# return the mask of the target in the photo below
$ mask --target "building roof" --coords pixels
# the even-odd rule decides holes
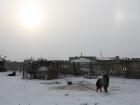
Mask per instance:
[[[83,63],[87,63],[91,61],[92,60],[90,60],[86,58],[77,58],[79,59],[75,59],[70,62],[76,62]]]

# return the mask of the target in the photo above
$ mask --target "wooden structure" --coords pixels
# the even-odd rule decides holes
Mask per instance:
[[[138,58],[123,58],[113,57],[115,58],[101,59],[97,59],[93,61],[91,60],[90,62],[84,63],[77,62],[65,61],[60,61],[62,62],[57,65],[60,67],[60,73],[67,74],[72,74],[76,76],[79,75],[88,74],[86,73],[91,73],[97,76],[97,75],[110,74],[108,75],[118,76],[122,76],[132,78],[140,78],[140,59]]]
[[[137,79],[135,78],[140,79],[140,59],[138,58],[131,58],[133,59],[128,59],[127,62],[125,69],[126,70],[125,75],[125,77],[130,78],[132,78]]]
[[[23,66],[23,78],[36,79],[47,79],[51,78],[50,74],[53,73],[49,70],[52,70],[53,72],[54,68],[52,68],[52,63],[53,65],[52,61],[49,61],[40,59],[40,60],[35,61],[33,60],[25,60]],[[50,73],[49,75],[47,74]],[[52,78],[54,78],[53,76]]]
[[[5,58],[0,58],[0,72],[8,71],[7,70],[5,67]]]
[[[48,79],[57,79],[59,76],[59,74],[70,75],[68,74],[77,76],[90,73],[94,74],[96,76],[106,74],[117,76],[122,76],[130,78],[140,78],[140,59],[138,58],[123,58],[113,57],[115,58],[102,59],[90,60],[87,62],[72,62],[72,60],[68,61],[59,60],[51,61],[46,61],[42,60],[34,61],[28,60],[24,62],[23,73],[23,78],[27,78]],[[38,71],[40,67],[41,67],[44,66],[48,68],[48,70],[46,71]]]

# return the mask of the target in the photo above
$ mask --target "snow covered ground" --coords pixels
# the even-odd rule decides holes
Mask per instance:
[[[76,90],[72,88],[70,89],[64,88],[66,89],[57,89],[57,87],[66,86],[66,80],[62,79],[56,80],[47,81],[37,80],[27,80],[21,79],[21,75],[19,73],[17,77],[7,77],[7,72],[5,73],[0,73],[0,105],[140,105],[140,80],[129,79],[117,78],[110,78],[110,84],[109,93],[99,92],[98,93],[93,90],[87,89],[83,89],[77,88],[80,90]],[[83,78],[67,78],[70,79],[76,83],[78,81],[86,81],[92,84],[95,84],[96,80],[97,79],[88,79],[84,80]]]

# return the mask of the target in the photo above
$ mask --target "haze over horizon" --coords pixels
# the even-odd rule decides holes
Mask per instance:
[[[105,57],[121,56],[122,57],[140,57],[140,5],[140,0],[0,0],[0,54],[3,56],[7,56],[7,59],[15,60],[20,61],[30,57],[37,58],[41,57],[51,59],[68,59],[69,56],[80,56],[80,52],[84,55],[91,56],[99,56],[101,51]],[[29,1],[31,5],[25,6]],[[30,14],[30,20],[27,19]]]

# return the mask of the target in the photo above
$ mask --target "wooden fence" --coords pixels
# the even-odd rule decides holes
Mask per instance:
[[[46,73],[42,72],[42,75],[46,74],[48,77],[47,79],[53,79],[57,78],[59,74],[69,75],[68,74],[74,75],[76,76],[85,74],[90,73],[97,75],[107,74],[112,75],[123,75],[127,77],[135,77],[137,74],[137,78],[140,77],[140,60],[138,59],[128,59],[124,58],[126,59],[121,59],[103,60],[97,60],[85,63],[73,62],[60,60],[54,61],[40,61],[28,62],[24,62],[23,73],[23,78],[38,78],[38,73],[37,71],[39,67],[43,66],[47,66],[49,69]],[[43,76],[42,79],[45,79],[45,76]]]

